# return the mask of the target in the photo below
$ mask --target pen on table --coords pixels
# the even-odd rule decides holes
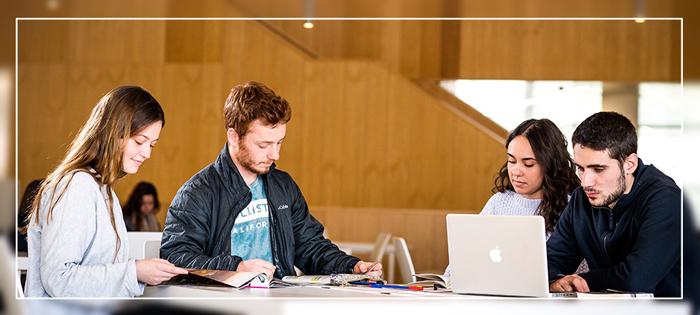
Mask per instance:
[[[373,283],[368,285],[372,288],[385,288],[400,289],[404,289],[418,291],[423,291],[423,287],[422,286],[410,285],[399,285],[383,284]]]
[[[357,285],[364,285],[379,284],[383,284],[383,281],[367,281],[361,280],[363,281],[355,281],[349,282],[350,284]]]
[[[379,262],[376,262],[374,263],[368,267],[367,271],[362,274],[367,274],[373,270],[373,268],[379,264]]]

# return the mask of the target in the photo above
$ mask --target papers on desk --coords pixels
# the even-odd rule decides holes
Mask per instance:
[[[367,281],[384,282],[380,277],[364,274],[332,274],[330,275],[315,275],[293,276],[285,276],[282,280],[289,283],[304,285],[346,285],[351,282],[360,281]]]
[[[258,288],[269,288],[305,285],[346,285],[351,282],[358,281],[365,281],[384,282],[381,278],[376,276],[364,274],[342,274],[320,275],[286,276],[281,280],[268,278],[264,273],[248,272],[242,272],[222,270],[188,269],[189,274],[175,277],[161,285],[188,285],[211,286],[227,286],[237,288],[249,287]]]
[[[189,275],[182,275],[175,277],[161,285],[187,285],[210,286],[227,286],[236,288],[249,287],[284,287],[294,285],[275,279],[269,279],[264,273],[250,272],[243,272],[224,270],[188,269]]]
[[[417,281],[408,283],[410,285],[416,285],[426,287],[430,287],[436,289],[444,289],[448,288],[448,279],[442,275],[429,273],[424,273],[420,274],[414,274]]]

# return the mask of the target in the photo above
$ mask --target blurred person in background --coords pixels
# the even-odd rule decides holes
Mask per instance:
[[[161,227],[155,216],[160,209],[160,204],[155,186],[151,183],[142,181],[137,184],[130,195],[127,203],[123,206],[124,220],[128,231],[161,232]]]
[[[144,284],[155,285],[187,271],[161,259],[135,260],[127,256],[129,252],[121,207],[113,188],[117,180],[128,174],[135,174],[143,162],[149,158],[165,121],[162,106],[146,91],[136,86],[121,86],[110,91],[99,100],[88,119],[72,142],[65,156],[40,186],[28,217],[28,267],[25,293],[27,297],[131,297],[143,294]]]

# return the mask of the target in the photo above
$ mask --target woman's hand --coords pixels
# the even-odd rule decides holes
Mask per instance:
[[[188,274],[188,270],[176,266],[166,260],[162,259],[154,258],[155,259],[136,260],[136,269],[138,281],[150,285],[157,285],[172,278],[177,275],[184,274]]]

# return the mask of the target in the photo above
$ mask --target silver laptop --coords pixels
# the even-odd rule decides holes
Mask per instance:
[[[447,225],[449,260],[451,271],[451,284],[453,292],[458,293],[510,296],[549,297],[544,220],[541,216],[512,216],[447,214]]]

